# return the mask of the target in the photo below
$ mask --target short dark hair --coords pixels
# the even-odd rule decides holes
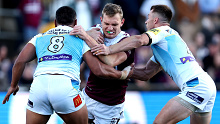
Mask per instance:
[[[102,18],[104,14],[109,15],[107,16],[112,17],[118,13],[119,13],[119,14],[122,20],[123,16],[123,12],[121,6],[116,4],[111,3],[107,3],[104,7],[102,11]]]
[[[150,10],[153,10],[153,12],[157,13],[163,17],[163,21],[167,21],[166,22],[170,23],[170,22],[172,18],[172,12],[170,8],[166,5],[156,5],[152,6]]]
[[[61,25],[69,25],[73,24],[76,18],[76,13],[74,9],[68,6],[63,6],[59,8],[56,12],[56,22]]]

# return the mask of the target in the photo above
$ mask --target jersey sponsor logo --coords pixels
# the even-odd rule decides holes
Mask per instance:
[[[74,106],[77,107],[82,104],[82,101],[80,96],[78,94],[74,99],[73,97]]]
[[[51,29],[53,30],[49,30],[46,34],[52,34],[53,36],[53,34],[57,35],[68,34],[70,33],[70,30],[60,29]]]
[[[28,99],[28,101],[27,105],[32,108],[33,108],[33,102]]]
[[[188,57],[184,57],[180,58],[181,62],[184,64],[187,62],[195,61],[195,58],[194,58],[190,56],[186,56]]]
[[[185,93],[187,94],[185,95],[194,101],[200,104],[203,102],[204,98],[203,98],[196,94],[192,92],[187,91],[189,92]]]
[[[67,54],[59,54],[57,55],[50,55],[44,56],[40,58],[39,57],[39,62],[45,61],[56,60],[72,60],[72,56]]]
[[[146,32],[151,32],[155,34],[156,35],[162,30],[156,29],[152,29]]]

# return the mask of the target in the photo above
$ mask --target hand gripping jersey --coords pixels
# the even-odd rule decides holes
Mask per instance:
[[[86,94],[93,99],[94,99],[102,103],[109,105],[116,105],[124,102],[126,89],[128,85],[128,81],[126,80],[120,80],[106,79],[100,78],[96,76],[90,71],[90,75],[88,79],[87,86],[86,84],[85,90]],[[127,66],[134,62],[134,50],[124,52],[127,54],[127,60],[115,67],[115,69],[120,70],[122,70]],[[108,46],[115,44],[119,42],[123,39],[130,36],[126,33],[122,31],[114,38],[112,39],[105,38],[105,45]],[[101,29],[100,31],[102,32],[102,31],[101,24],[100,26],[99,24],[95,26],[98,27]]]
[[[182,90],[183,86],[188,81],[195,78],[200,74],[204,73],[203,69],[199,66],[191,52],[184,41],[182,39],[177,32],[168,26],[162,26],[157,28],[150,30],[146,32],[152,40],[151,46],[153,53],[153,57],[150,59],[153,61],[160,64],[163,68],[169,75],[174,81],[181,90]]]
[[[44,74],[62,74],[66,75],[79,82],[81,82],[79,77],[80,71],[80,65],[82,61],[82,55],[89,49],[85,42],[81,39],[74,36],[69,35],[69,33],[72,29],[71,27],[65,26],[58,26],[58,27],[51,29],[45,33],[36,35],[36,36],[29,41],[29,43],[32,43],[36,48],[36,56],[37,54],[38,63],[34,76],[36,76]]]

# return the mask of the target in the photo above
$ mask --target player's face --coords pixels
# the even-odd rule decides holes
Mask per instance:
[[[111,39],[116,37],[121,31],[121,26],[123,25],[124,21],[124,19],[121,19],[119,14],[118,13],[112,17],[108,17],[110,16],[104,14],[102,19],[102,17],[100,17],[103,31],[104,35],[106,38],[110,38]]]
[[[156,27],[153,26],[155,25],[154,21],[155,21],[152,11],[153,11],[152,9],[148,15],[148,18],[145,22],[147,30],[150,30]]]

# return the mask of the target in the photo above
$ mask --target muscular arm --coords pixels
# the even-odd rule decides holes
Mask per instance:
[[[153,61],[149,60],[146,65],[145,67],[141,68],[134,68],[133,74],[132,74],[131,78],[137,79],[139,80],[146,81],[153,77],[155,75],[162,70],[162,67],[158,64],[154,63]]]
[[[26,63],[27,63],[35,59],[36,57],[35,48],[33,44],[29,43],[23,48],[23,49],[18,56],[13,67],[12,72],[12,78],[11,85],[2,103],[5,104],[7,100],[8,101],[11,94],[15,95],[18,90],[19,90],[18,85],[18,83],[23,73]]]
[[[98,44],[93,38],[97,36],[90,36],[91,35],[101,35],[101,32],[97,31],[96,29],[92,29],[92,32],[91,29],[89,34],[85,32],[85,30],[80,26],[75,26],[71,32],[70,31],[70,35],[77,35],[87,43],[87,45],[91,48]],[[98,58],[103,62],[108,65],[112,66],[113,67],[118,65],[125,61],[127,58],[127,56],[125,52],[119,52],[121,53],[114,54],[107,56],[99,55]],[[101,38],[99,37],[101,36],[98,36],[99,38],[95,38],[95,39],[99,39],[99,43]]]
[[[26,64],[27,63],[35,59],[36,58],[35,47],[33,44],[29,43],[23,48],[23,49],[18,56],[13,67],[12,72],[12,79],[11,86],[15,87],[17,84],[20,78],[21,77]]]
[[[92,52],[96,55],[106,55],[113,54],[118,52],[127,51],[132,49],[137,48],[144,45],[148,45],[149,43],[149,38],[146,33],[144,33],[140,35],[134,35],[125,39],[124,39],[120,42],[116,44],[112,45],[108,47],[105,46],[100,44],[96,45],[95,46],[91,48],[91,52]]]
[[[99,60],[95,55],[94,57],[90,51],[87,51],[83,56],[84,61],[86,62],[90,69],[96,76],[109,79],[111,78],[118,79],[120,78],[122,74],[121,71],[118,71],[116,70],[112,67],[103,63],[100,61]]]

